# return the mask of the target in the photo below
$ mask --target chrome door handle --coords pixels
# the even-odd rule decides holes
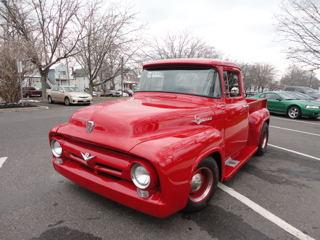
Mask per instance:
[[[248,109],[249,107],[249,105],[243,105],[243,109],[244,108]]]

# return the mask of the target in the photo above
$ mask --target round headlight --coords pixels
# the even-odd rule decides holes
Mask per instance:
[[[134,163],[131,169],[131,177],[133,182],[137,187],[141,189],[145,189],[149,186],[150,182],[150,176],[146,168],[141,165],[142,164]]]
[[[57,141],[54,139],[52,139],[51,143],[51,147],[53,155],[57,157],[60,157],[62,153],[62,148],[58,141]]]

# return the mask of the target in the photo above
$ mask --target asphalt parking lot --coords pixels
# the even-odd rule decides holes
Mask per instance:
[[[126,207],[87,190],[63,177],[54,171],[51,162],[52,158],[48,138],[48,132],[54,126],[66,122],[75,111],[86,106],[66,106],[62,104],[53,104],[41,103],[42,106],[48,106],[50,110],[0,113],[0,239],[8,240],[15,239],[87,239],[91,240],[100,239],[253,239],[320,239],[320,118],[313,120],[305,118],[294,120],[278,115],[271,116],[269,145],[266,154],[261,157],[252,157],[230,180],[219,185],[218,189],[209,206],[202,211],[191,214],[177,213],[164,219],[155,218]],[[106,100],[94,100],[94,104]]]

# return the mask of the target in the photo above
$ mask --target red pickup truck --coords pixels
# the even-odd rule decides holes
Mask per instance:
[[[180,210],[187,212],[197,211],[205,207],[213,196],[218,183],[230,179],[253,154],[262,155],[267,147],[270,116],[266,107],[267,99],[245,99],[240,67],[230,62],[206,59],[173,59],[152,62],[145,64],[141,78],[133,97],[97,104],[80,110],[74,113],[69,122],[52,128],[49,134],[49,138],[53,156],[53,165],[56,171],[72,181],[103,196],[140,211],[161,218],[166,217]]]

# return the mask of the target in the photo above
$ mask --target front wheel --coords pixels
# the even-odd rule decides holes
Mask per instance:
[[[213,195],[217,187],[218,181],[219,172],[218,167],[216,161],[212,157],[208,156],[201,161],[197,167],[192,177],[191,182],[190,191],[186,207],[181,211],[186,212],[191,212],[198,211],[202,209],[207,206]]]
[[[65,105],[69,106],[70,105],[70,101],[68,97],[66,97],[64,101]]]
[[[293,119],[297,119],[301,117],[301,111],[299,107],[297,106],[292,106],[290,107],[289,108],[287,113],[288,117],[289,117]]]
[[[264,154],[267,148],[268,140],[269,131],[268,129],[268,125],[265,121],[264,124],[263,124],[259,140],[258,147],[258,152],[257,150],[256,155],[260,156]]]
[[[53,103],[51,96],[48,96],[48,103],[51,104]]]

